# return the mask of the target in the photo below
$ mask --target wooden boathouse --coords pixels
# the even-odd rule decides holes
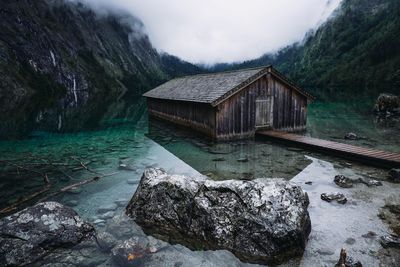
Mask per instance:
[[[270,129],[291,132],[305,130],[307,117],[307,104],[312,99],[311,95],[301,89],[271,66],[208,74],[202,74],[177,78],[169,81],[144,94],[147,99],[149,116],[192,128],[213,138],[225,140],[251,137],[255,135],[256,130]]]

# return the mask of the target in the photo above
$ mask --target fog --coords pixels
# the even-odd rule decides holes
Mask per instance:
[[[144,28],[152,43],[156,49],[179,57],[193,63],[210,64],[220,62],[235,62],[255,58],[267,52],[271,53],[287,45],[302,40],[305,34],[325,21],[339,5],[342,0],[228,0],[129,0],[80,0],[99,10],[109,9],[115,11],[125,11],[139,18],[144,24]]]

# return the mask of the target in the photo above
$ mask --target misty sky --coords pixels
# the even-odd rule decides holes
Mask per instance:
[[[306,32],[315,27],[327,19],[332,12],[342,0],[111,0],[81,0],[96,6],[120,9],[127,11],[141,19],[153,45],[160,51],[164,51],[188,61],[195,63],[208,63],[240,61],[255,58],[267,52],[273,52],[284,46],[303,39]]]

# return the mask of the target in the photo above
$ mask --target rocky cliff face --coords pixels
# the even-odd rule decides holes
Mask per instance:
[[[143,31],[142,23],[130,15],[98,14],[81,4],[67,2],[63,0],[26,0],[10,1],[2,1],[0,9],[0,131],[0,137],[11,137],[20,135],[36,128],[59,131],[68,131],[96,126],[104,118],[127,117],[128,107],[135,103],[143,92],[169,78],[170,70],[166,68],[162,58],[152,46],[147,36]],[[199,71],[192,65],[188,69],[189,73]]]

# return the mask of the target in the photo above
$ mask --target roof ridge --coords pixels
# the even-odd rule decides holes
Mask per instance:
[[[206,76],[222,74],[226,73],[230,73],[247,71],[259,69],[263,69],[268,68],[273,66],[271,65],[265,65],[263,66],[255,67],[240,69],[232,70],[228,70],[217,72],[202,73],[190,75],[180,76],[182,77],[176,77],[170,80],[175,80],[184,78],[200,76]]]

